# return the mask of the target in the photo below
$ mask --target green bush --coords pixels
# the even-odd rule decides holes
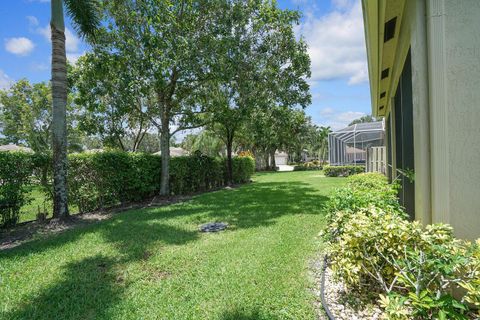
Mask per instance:
[[[233,183],[245,183],[250,181],[251,177],[255,171],[255,160],[249,156],[243,157],[234,157],[232,165],[233,167]],[[223,167],[226,168],[226,165]]]
[[[431,225],[423,227],[417,222],[408,221],[405,214],[398,204],[394,204],[395,194],[395,187],[388,184],[385,178],[377,174],[363,174],[349,178],[347,187],[337,190],[329,204],[330,215],[329,228],[329,251],[331,258],[331,266],[335,276],[342,279],[350,290],[365,290],[381,292],[380,301],[389,319],[465,319],[468,308],[465,302],[479,304],[480,251],[478,247],[479,243],[473,245],[454,238],[452,227],[443,224]],[[466,296],[461,300],[455,299],[450,293],[460,286],[467,290]]]
[[[330,239],[333,239],[342,233],[344,224],[349,220],[353,214],[363,209],[371,207],[380,208],[385,211],[397,213],[403,217],[406,217],[398,201],[397,194],[397,187],[388,183],[386,177],[377,173],[365,173],[348,177],[348,181],[347,186],[335,190],[326,205],[327,217],[330,226],[327,231],[329,232]]]
[[[32,155],[28,153],[18,152],[0,152],[0,226],[8,226],[17,224],[22,206],[28,203],[27,194],[28,191],[26,187],[30,182],[33,170],[33,166]]]
[[[70,171],[69,176],[69,198],[72,203],[78,206],[80,213],[127,202],[140,201],[159,193],[161,169],[161,156],[137,153],[113,152],[102,152],[102,153],[70,155],[69,160]],[[170,163],[170,190],[172,194],[177,195],[209,190],[225,185],[226,165],[225,159],[214,158],[199,154],[194,155],[171,158]],[[254,171],[254,161],[249,157],[234,157],[233,162],[233,177],[235,183],[243,183],[249,181]]]
[[[324,174],[329,177],[345,177],[350,176],[356,174],[364,173],[365,171],[365,166],[361,165],[350,165],[346,166],[325,166],[324,169]]]
[[[68,158],[68,199],[70,204],[77,206],[80,213],[113,206],[124,203],[140,201],[150,198],[159,192],[161,171],[161,156],[148,154],[111,151],[110,152],[70,154]],[[26,192],[26,187],[31,184],[41,185],[47,197],[52,197],[52,173],[51,156],[34,154],[3,152],[0,156],[0,205],[1,225],[12,225],[17,222],[22,206],[27,203]],[[177,195],[209,190],[225,185],[226,167],[226,160],[195,154],[194,156],[170,158],[170,187],[171,193]],[[233,178],[235,183],[244,183],[249,181],[255,169],[254,160],[250,157],[234,157],[233,162]]]
[[[322,170],[322,166],[320,164],[316,159],[315,161],[298,164],[294,166],[294,171],[305,171],[318,170]]]
[[[69,155],[69,199],[70,203],[77,205],[80,212],[86,212],[100,208],[104,208],[123,203],[142,200],[154,195],[159,188],[161,162],[159,156],[137,153],[113,152],[102,152],[100,153],[91,153],[75,154]]]

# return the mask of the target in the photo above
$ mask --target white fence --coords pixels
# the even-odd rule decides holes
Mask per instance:
[[[367,164],[366,168],[367,172],[378,172],[384,174],[386,174],[386,147],[372,147],[368,149],[367,156]]]

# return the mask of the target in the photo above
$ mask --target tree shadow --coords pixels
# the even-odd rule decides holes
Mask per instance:
[[[118,215],[109,220],[67,231],[43,240],[36,240],[16,248],[0,253],[0,259],[15,259],[19,257],[54,249],[67,243],[76,241],[87,233],[99,233],[106,242],[112,244],[118,251],[118,256],[114,259],[96,255],[79,261],[75,259],[75,252],[70,252],[72,261],[63,266],[61,280],[38,294],[31,295],[31,299],[21,304],[20,308],[9,313],[5,319],[86,319],[109,318],[108,310],[120,301],[126,285],[118,274],[117,270],[128,263],[148,258],[151,249],[158,250],[157,243],[166,246],[187,244],[201,238],[197,228],[199,224],[211,221],[223,221],[229,223],[229,230],[263,227],[275,224],[282,216],[302,214],[322,215],[322,205],[328,198],[319,194],[318,190],[305,183],[298,181],[290,182],[266,182],[250,184],[236,189],[224,190],[201,195],[187,202],[164,207],[129,211]],[[240,309],[222,315],[222,319],[276,319],[261,314],[257,311],[245,312]]]
[[[278,218],[286,215],[305,214],[314,214],[319,215],[323,214],[322,205],[329,198],[318,194],[318,190],[305,183],[298,181],[290,182],[267,182],[255,183],[235,189],[217,191],[197,196],[190,201],[162,207],[131,210],[117,215],[108,220],[89,225],[83,226],[41,239],[31,241],[18,247],[0,252],[0,257],[23,256],[52,249],[77,240],[86,234],[100,232],[107,240],[115,243],[121,248],[134,248],[158,241],[168,244],[180,245],[198,239],[199,235],[196,228],[199,224],[212,221],[223,221],[229,223],[229,229],[238,229],[259,227],[273,225]]]
[[[23,301],[19,310],[15,310],[3,315],[3,319],[77,319],[82,320],[87,319],[108,318],[108,311],[111,306],[118,302],[122,289],[122,281],[115,272],[113,267],[116,263],[110,258],[97,255],[98,256],[89,257],[79,261],[74,261],[69,263],[65,266],[61,276],[62,280],[44,290],[39,294],[33,294],[29,300]]]
[[[257,310],[248,311],[240,310],[235,310],[231,311],[228,311],[223,313],[219,318],[219,320],[274,320],[279,319],[278,317],[271,315],[266,315],[261,313]]]

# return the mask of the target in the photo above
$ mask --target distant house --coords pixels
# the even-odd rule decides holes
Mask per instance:
[[[0,152],[15,151],[19,151],[31,153],[35,152],[31,149],[27,147],[20,146],[12,144],[8,144],[10,145],[1,145],[0,148]]]
[[[281,152],[277,150],[275,153],[275,164],[278,165],[287,165],[288,163],[288,154],[284,152]]]
[[[188,151],[187,151],[182,148],[176,147],[170,147],[170,156],[173,157],[187,156],[188,155]],[[161,151],[157,151],[159,152],[153,153],[156,155],[161,155]]]
[[[425,224],[442,222],[452,224],[458,237],[469,239],[479,238],[480,232],[480,73],[480,0],[437,0],[417,1],[395,0],[362,0],[368,60],[373,116],[385,118],[388,171],[389,179],[401,182],[400,201],[412,218],[419,220]]]

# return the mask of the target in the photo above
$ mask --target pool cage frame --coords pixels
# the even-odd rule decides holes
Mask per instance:
[[[367,160],[367,153],[369,148],[372,147],[384,146],[385,140],[385,124],[384,119],[380,121],[354,124],[343,129],[330,133],[328,138],[329,150],[329,163],[334,166],[343,165],[364,165]],[[347,147],[353,148],[353,157],[348,154]]]

